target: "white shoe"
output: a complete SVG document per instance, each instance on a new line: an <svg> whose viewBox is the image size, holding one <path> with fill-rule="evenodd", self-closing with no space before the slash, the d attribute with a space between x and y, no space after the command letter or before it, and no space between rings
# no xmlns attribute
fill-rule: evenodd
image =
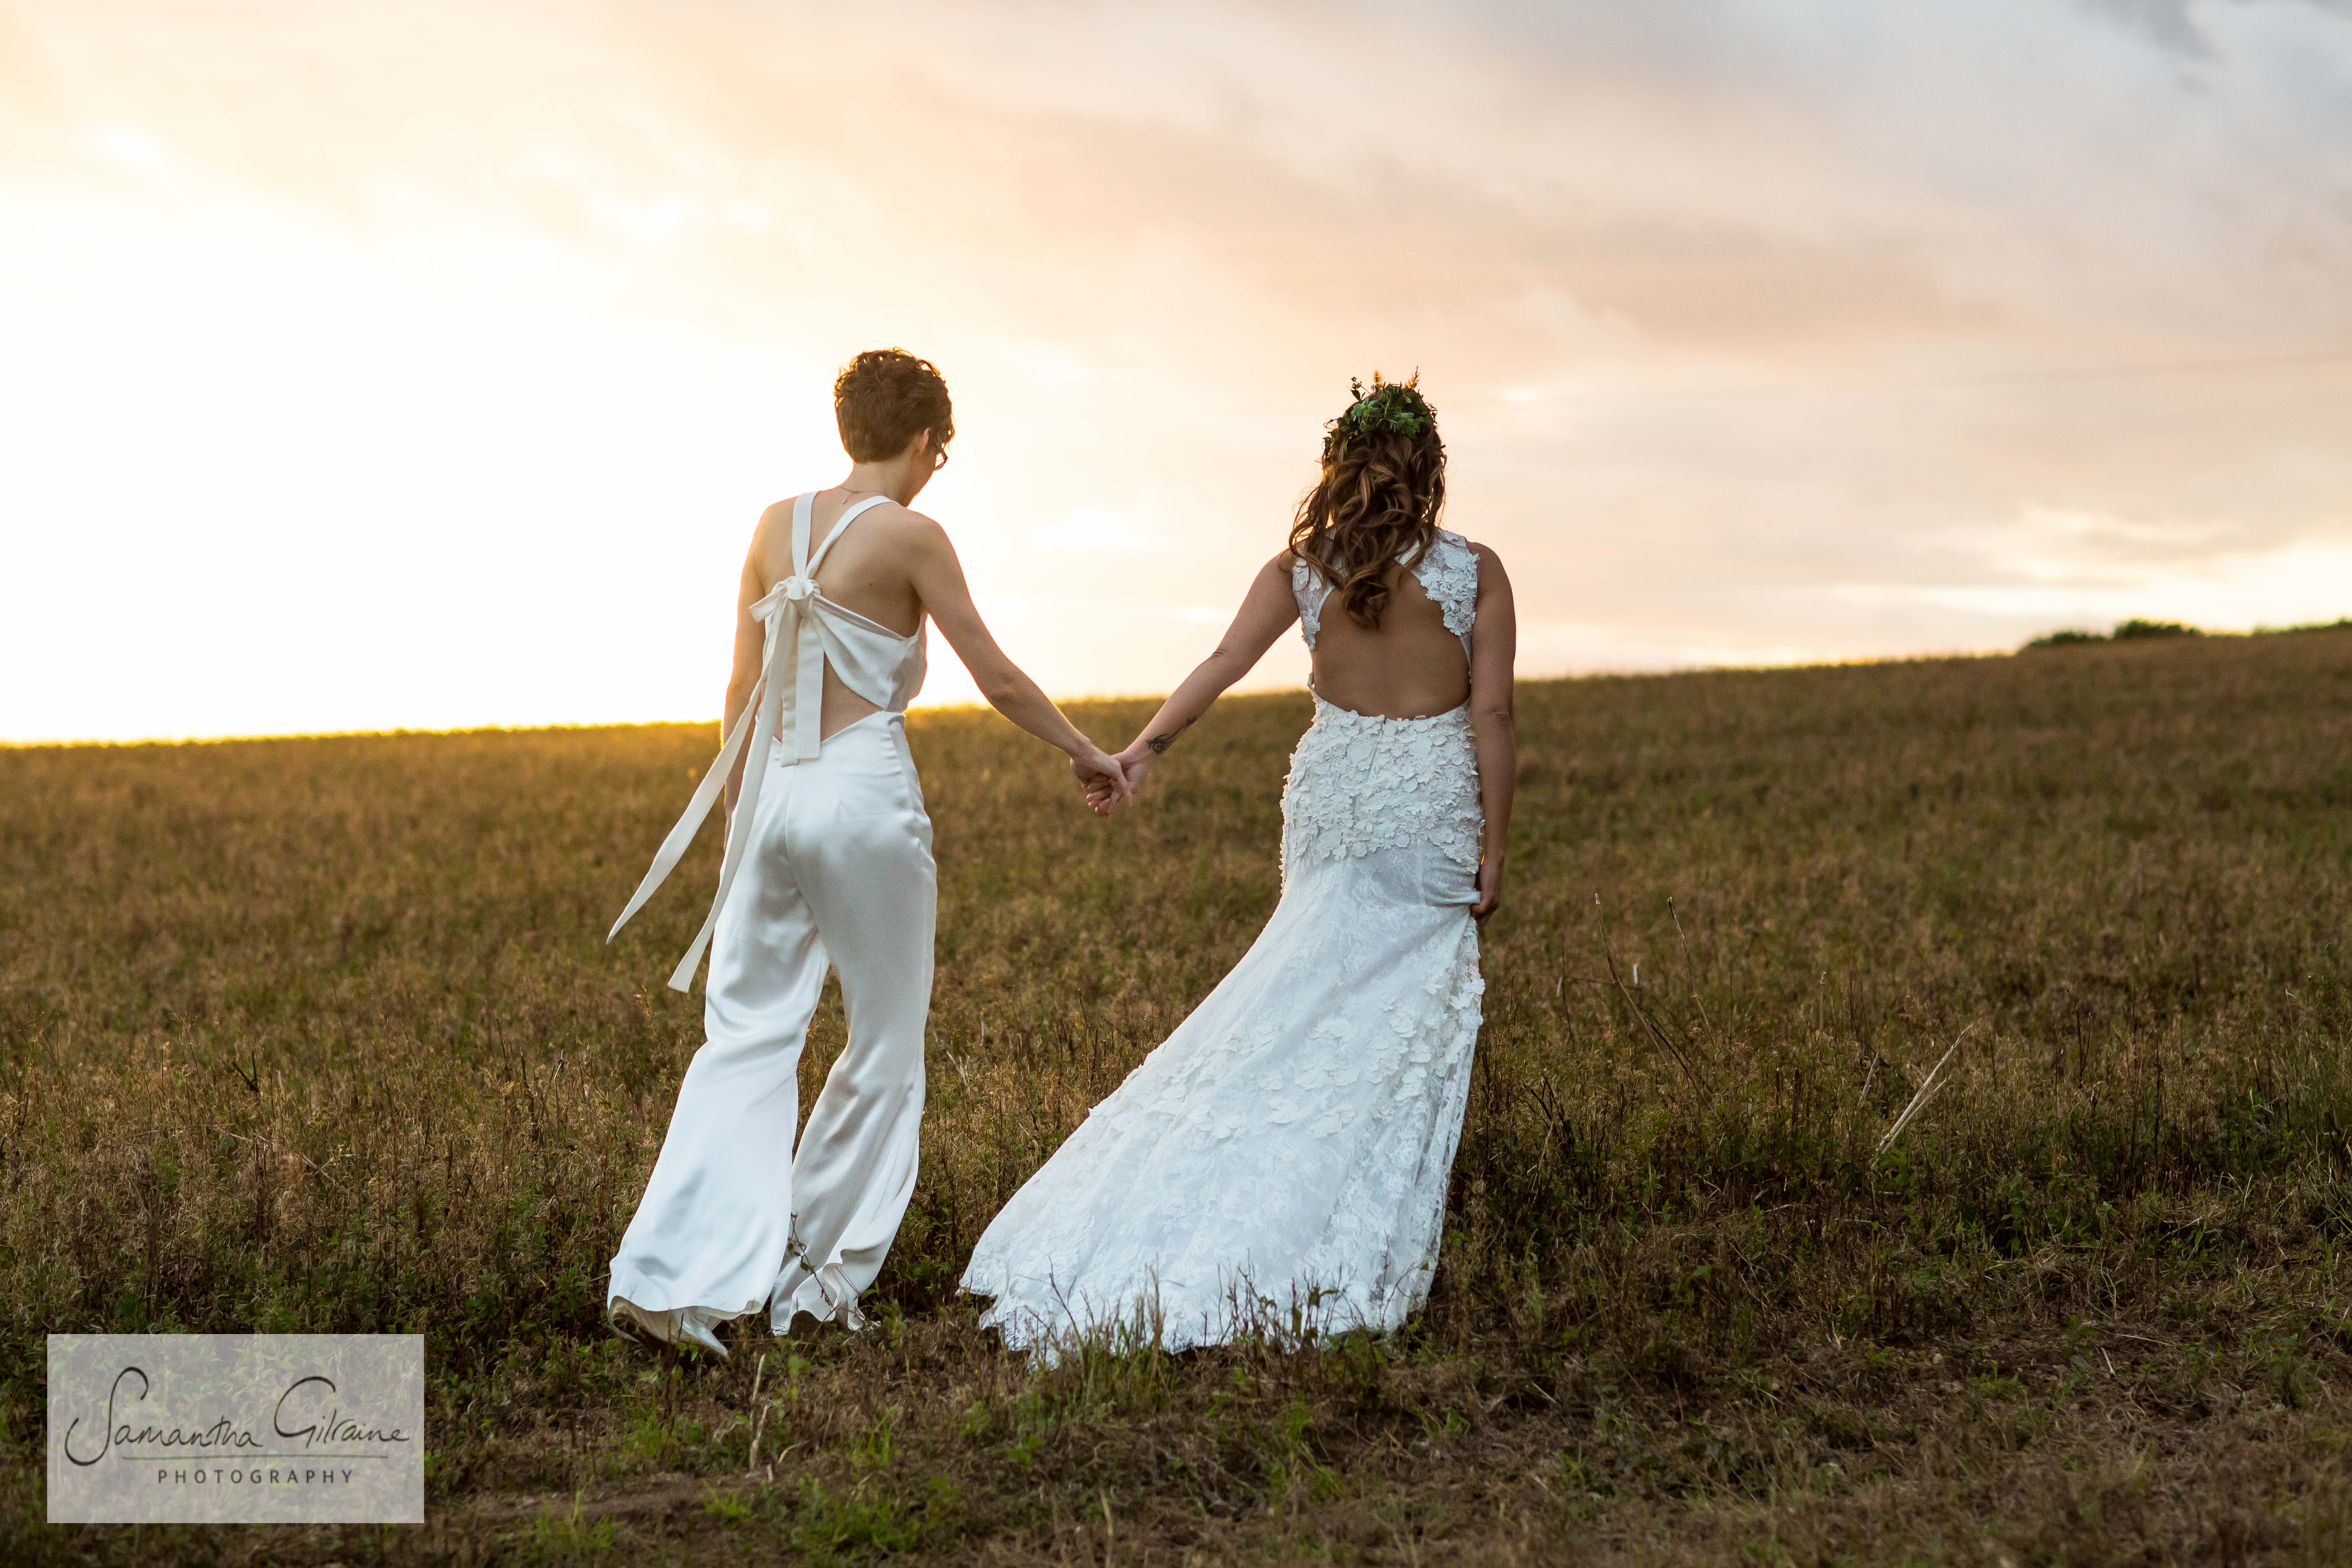
<svg viewBox="0 0 2352 1568"><path fill-rule="evenodd" d="M615 1298L608 1304L606 1321L608 1328L618 1336L641 1343L668 1344L676 1341L675 1311L654 1311L641 1307L625 1298Z"/></svg>
<svg viewBox="0 0 2352 1568"><path fill-rule="evenodd" d="M845 1276L839 1265L835 1262L815 1272L813 1279L824 1303L824 1310L814 1314L822 1321L834 1322L853 1332L865 1331L871 1325L857 1306L857 1291Z"/></svg>
<svg viewBox="0 0 2352 1568"><path fill-rule="evenodd" d="M625 1298L615 1298L610 1304L606 1321L615 1333L638 1342L675 1344L683 1340L715 1353L721 1360L729 1359L729 1352L709 1326L719 1320L709 1315L707 1309L697 1307L656 1310L646 1309Z"/></svg>
<svg viewBox="0 0 2352 1568"><path fill-rule="evenodd" d="M713 1331L713 1323L723 1320L712 1318L705 1308L689 1307L677 1310L678 1332L681 1337L709 1351L723 1361L729 1359L729 1352Z"/></svg>

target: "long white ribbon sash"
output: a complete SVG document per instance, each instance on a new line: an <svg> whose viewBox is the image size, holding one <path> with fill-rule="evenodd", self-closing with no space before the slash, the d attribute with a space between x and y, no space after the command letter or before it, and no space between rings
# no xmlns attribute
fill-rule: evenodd
<svg viewBox="0 0 2352 1568"><path fill-rule="evenodd" d="M824 556L854 517L887 498L874 496L845 510L811 561L808 548L813 495L803 495L794 502L793 539L794 571L747 608L762 623L764 642L761 670L749 698L679 819L662 843L647 872L608 934L608 943L656 891L686 852L718 799L749 735L751 758L730 819L717 891L701 928L667 983L671 990L688 991L737 872L757 807L772 745L789 720L793 742L778 761L788 766L819 756L824 653L817 606L827 603L814 578ZM785 648L793 649L793 667L788 683L777 664ZM792 697L792 713L783 712L787 689Z"/></svg>

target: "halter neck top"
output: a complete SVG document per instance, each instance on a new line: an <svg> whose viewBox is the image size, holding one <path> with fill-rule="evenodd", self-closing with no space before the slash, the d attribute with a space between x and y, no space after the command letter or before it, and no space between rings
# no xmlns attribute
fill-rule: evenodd
<svg viewBox="0 0 2352 1568"><path fill-rule="evenodd" d="M887 711L903 712L924 681L926 668L925 622L906 637L830 600L814 580L827 552L856 517L887 498L873 496L846 508L813 556L809 551L814 493L794 499L792 534L793 571L748 607L763 626L765 649L754 688L681 817L665 839L643 880L608 934L608 942L646 901L680 859L718 798L749 738L751 755L733 814L748 824L754 821L763 777L770 763L789 767L820 755L823 674L828 664L847 689ZM667 983L671 989L688 991L737 871L747 835L729 832L717 892L701 929Z"/></svg>

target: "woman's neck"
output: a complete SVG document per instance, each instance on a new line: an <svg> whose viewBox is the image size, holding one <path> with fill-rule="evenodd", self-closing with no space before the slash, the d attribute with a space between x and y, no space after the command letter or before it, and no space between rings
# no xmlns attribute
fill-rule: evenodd
<svg viewBox="0 0 2352 1568"><path fill-rule="evenodd" d="M913 466L901 458L875 462L856 462L839 488L857 499L871 495L883 495L903 507L909 504L914 496L922 487L913 470Z"/></svg>

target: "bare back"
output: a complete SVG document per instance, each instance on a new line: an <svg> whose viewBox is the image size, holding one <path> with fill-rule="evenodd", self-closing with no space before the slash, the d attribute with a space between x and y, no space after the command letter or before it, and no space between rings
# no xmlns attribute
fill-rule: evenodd
<svg viewBox="0 0 2352 1568"><path fill-rule="evenodd" d="M1389 718L1425 718L1463 706L1470 697L1470 666L1458 637L1447 627L1443 611L1409 569L1391 565L1387 575L1391 592L1376 630L1360 626L1345 612L1336 591L1324 603L1319 632L1312 648L1311 688L1327 701L1359 713Z"/></svg>
<svg viewBox="0 0 2352 1568"><path fill-rule="evenodd" d="M1287 574L1303 636L1312 652L1312 688L1326 703L1367 716L1392 719L1431 718L1461 708L1476 695L1478 680L1474 639L1482 596L1479 567L1484 549L1441 528L1420 554L1388 566L1384 580L1389 591L1376 626L1362 626L1346 613L1340 591L1307 560L1292 560Z"/></svg>
<svg viewBox="0 0 2352 1568"><path fill-rule="evenodd" d="M826 598L900 637L911 637L921 627L924 612L912 565L919 531L937 525L887 500L861 513L824 555L814 578ZM746 587L756 597L793 573L791 500L772 505L761 518L751 551ZM820 733L826 737L881 708L847 687L829 664L824 672ZM815 493L811 510L811 540L825 539L845 510L863 496L837 489Z"/></svg>

